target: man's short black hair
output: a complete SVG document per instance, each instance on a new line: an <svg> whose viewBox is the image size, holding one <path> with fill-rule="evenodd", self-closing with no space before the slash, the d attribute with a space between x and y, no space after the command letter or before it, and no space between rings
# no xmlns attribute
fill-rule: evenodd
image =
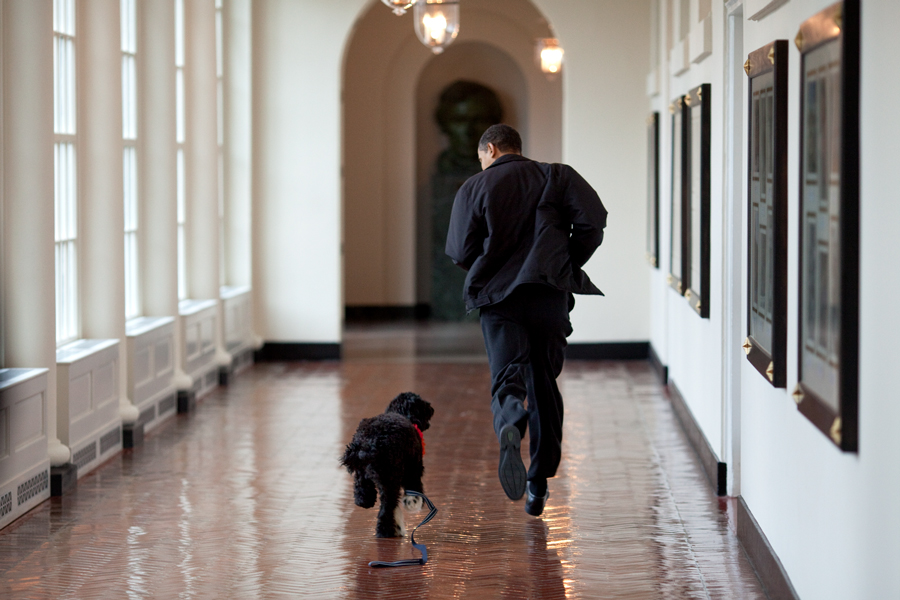
<svg viewBox="0 0 900 600"><path fill-rule="evenodd" d="M509 153L521 154L522 148L522 143L520 134L511 126L504 124L497 124L490 127L486 130L480 139L478 149L484 151L486 150L489 143L494 145L500 152Z"/></svg>

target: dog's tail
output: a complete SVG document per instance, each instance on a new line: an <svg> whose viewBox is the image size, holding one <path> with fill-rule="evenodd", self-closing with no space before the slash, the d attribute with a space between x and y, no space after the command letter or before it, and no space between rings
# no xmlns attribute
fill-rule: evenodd
<svg viewBox="0 0 900 600"><path fill-rule="evenodd" d="M350 472L353 472L362 468L369 462L369 453L363 444L354 440L347 445L344 453L339 462Z"/></svg>

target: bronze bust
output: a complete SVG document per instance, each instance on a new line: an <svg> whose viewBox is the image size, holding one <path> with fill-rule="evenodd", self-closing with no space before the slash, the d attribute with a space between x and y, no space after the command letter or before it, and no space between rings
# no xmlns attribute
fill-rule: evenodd
<svg viewBox="0 0 900 600"><path fill-rule="evenodd" d="M466 274L451 262L444 252L444 248L454 199L457 191L467 179L482 170L477 155L477 146L481 136L487 128L502 121L503 111L498 97L491 89L472 81L456 81L442 92L434 117L448 140L448 146L437 159L431 187L432 223L433 228L431 314L433 318L440 320L462 320L467 317L461 295Z"/></svg>

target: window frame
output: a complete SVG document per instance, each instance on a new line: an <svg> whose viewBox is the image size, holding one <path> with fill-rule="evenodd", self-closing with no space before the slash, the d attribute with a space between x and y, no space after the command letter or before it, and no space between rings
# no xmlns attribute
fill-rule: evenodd
<svg viewBox="0 0 900 600"><path fill-rule="evenodd" d="M79 339L81 335L81 272L79 261L80 215L78 157L78 63L77 26L78 3L74 0L53 0L53 21L52 25L53 45L53 91L54 113L53 131L54 157L54 239L55 271L55 332L56 346L60 347ZM61 66L64 54L65 70Z"/></svg>
<svg viewBox="0 0 900 600"><path fill-rule="evenodd" d="M125 312L126 320L142 316L141 239L140 165L139 130L138 55L139 43L138 30L137 0L120 0L120 26L122 62L122 108L123 168L124 254Z"/></svg>

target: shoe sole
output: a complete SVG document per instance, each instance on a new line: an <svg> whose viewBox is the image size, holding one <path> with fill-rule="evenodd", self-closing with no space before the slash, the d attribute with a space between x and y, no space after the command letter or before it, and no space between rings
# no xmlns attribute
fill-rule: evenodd
<svg viewBox="0 0 900 600"><path fill-rule="evenodd" d="M524 495L526 483L526 470L521 458L521 437L517 428L513 425L507 425L500 431L500 458L498 470L499 479L502 487L507 496L513 500L518 500Z"/></svg>

